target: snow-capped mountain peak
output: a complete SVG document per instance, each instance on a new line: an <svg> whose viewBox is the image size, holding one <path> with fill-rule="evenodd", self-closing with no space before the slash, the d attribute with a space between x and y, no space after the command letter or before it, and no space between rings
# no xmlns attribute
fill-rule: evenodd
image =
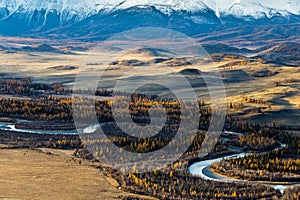
<svg viewBox="0 0 300 200"><path fill-rule="evenodd" d="M220 17L223 15L231 15L237 17L251 16L255 18L259 18L264 16L271 17L277 14L284 16L288 15L290 13L296 15L300 15L300 0L276 0L278 1L270 0L187 0L183 1L179 0L168 0L164 1L158 0L88 0L84 1L80 0L33 0L29 1L25 0L2 0L0 3L0 8L6 8L11 16L15 12L31 13L36 10L38 11L45 10L48 12L55 11L63 16L69 18L76 15L80 20L99 12L111 12L120 9L125 9L137 6L152 6L164 13L169 13L175 11L182 11L197 12L209 8L215 12L216 16ZM69 19L60 19L63 21L67 21Z"/></svg>
<svg viewBox="0 0 300 200"><path fill-rule="evenodd" d="M98 23L98 28L106 25L106 27L115 26L112 30L116 30L142 26L159 26L171 28L176 30L190 28L189 30L196 34L198 30L203 31L205 25L212 26L217 26L221 24L229 24L232 26L248 21L262 23L269 21L273 23L277 20L283 23L291 18L298 23L300 16L300 0L195 0L167 0L163 1L159 0L58 0L0 0L0 34L9 35L15 35L45 31L47 31L86 20L84 23L90 23L90 27L84 28L89 30L93 23Z"/></svg>
<svg viewBox="0 0 300 200"><path fill-rule="evenodd" d="M266 16L270 18L277 14L279 14L283 16L287 16L289 14L300 15L300 0L280 0L276 1L272 0L203 0L203 4L204 3L213 10L215 11L217 16L227 15L231 15L237 17L241 17L250 16L256 18L264 17Z"/></svg>

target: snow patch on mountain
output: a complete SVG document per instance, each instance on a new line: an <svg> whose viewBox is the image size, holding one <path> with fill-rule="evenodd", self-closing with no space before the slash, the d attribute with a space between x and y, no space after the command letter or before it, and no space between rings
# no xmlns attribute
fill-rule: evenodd
<svg viewBox="0 0 300 200"><path fill-rule="evenodd" d="M277 15L286 16L292 14L296 15L300 15L300 0L276 0L278 1L270 0L203 0L203 2L215 12L218 17L230 15L241 18L242 17L250 16L256 18L256 19L264 17L270 18Z"/></svg>
<svg viewBox="0 0 300 200"><path fill-rule="evenodd" d="M170 14L173 12L178 12L185 11L194 13L209 9L214 11L217 17L221 18L225 16L232 16L240 18L247 17L252 17L256 19L266 17L270 18L277 15L287 17L291 14L300 15L300 0L184 0L186 1L178 0L168 0L164 1L158 0L84 0L86 1L78 0L0 0L0 10L2 10L2 20L16 13L28 15L29 19L36 11L44 11L45 16L50 13L57 13L60 17L61 24L67 22L75 17L79 21L87 18L100 12L109 13L118 10L122 10L134 7L153 6L158 10L165 14Z"/></svg>

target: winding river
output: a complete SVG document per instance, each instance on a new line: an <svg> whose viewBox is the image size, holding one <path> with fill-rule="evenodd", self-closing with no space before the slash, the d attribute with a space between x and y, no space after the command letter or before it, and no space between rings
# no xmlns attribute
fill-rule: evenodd
<svg viewBox="0 0 300 200"><path fill-rule="evenodd" d="M210 169L210 166L215 162L219 162L223 160L221 159L238 158L245 157L249 155L249 153L243 152L242 153L238 153L233 155L220 157L220 158L211 159L198 162L191 165L188 170L191 174L201 178L205 180L217 181L222 182L246 182L256 184L261 183L261 182L250 181L221 176L218 175L213 173ZM293 184L287 185L274 184L270 183L266 184L262 184L273 187L274 189L278 189L282 194L287 187L295 186L300 185L300 183ZM282 149L286 147L286 145L282 143L280 147L273 150L271 151L273 151L277 149ZM229 134L244 135L240 133L228 132L224 132ZM270 151L268 151L260 153L263 154L267 153Z"/></svg>
<svg viewBox="0 0 300 200"><path fill-rule="evenodd" d="M245 157L249 155L249 153L243 152L239 149L231 149L237 153L229 156L225 156L218 158L206 160L195 163L191 165L188 169L191 174L199 177L205 180L217 181L222 182L251 182L249 181L221 176L218 175L211 172L210 167L214 162L219 162L223 159ZM77 130L38 130L20 129L16 128L14 124L0 122L0 130L29 133L40 134L56 134L73 135L78 134ZM273 184L269 183L268 184L264 184L272 187L279 190L283 193L286 188L293 186L300 185L300 183L288 185ZM91 133L101 125L98 124L96 125L92 125L80 131L80 132L85 133ZM224 131L228 134L244 135L240 133L230 132ZM285 148L286 144L282 144L278 149ZM250 181L254 184L256 184L259 182ZM263 154L268 152L262 152Z"/></svg>
<svg viewBox="0 0 300 200"><path fill-rule="evenodd" d="M76 130L43 130L19 129L13 124L8 124L1 122L0 125L0 130L12 131L17 132L29 133L40 134L58 134L69 135L73 135L78 134Z"/></svg>
<svg viewBox="0 0 300 200"><path fill-rule="evenodd" d="M0 122L0 130L10 131L27 133L40 134L48 134L53 135L57 134L66 135L77 135L78 133L82 134L83 133L93 133L96 129L100 127L100 124L92 125L91 125L84 129L80 130L47 130L29 129L22 129L16 128L16 125L14 124L2 122Z"/></svg>

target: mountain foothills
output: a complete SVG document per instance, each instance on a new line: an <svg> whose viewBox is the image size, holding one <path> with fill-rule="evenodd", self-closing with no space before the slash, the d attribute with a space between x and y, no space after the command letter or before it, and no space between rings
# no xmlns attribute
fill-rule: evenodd
<svg viewBox="0 0 300 200"><path fill-rule="evenodd" d="M47 0L43 1L33 0L29 1L21 0L2 0L0 3L0 35L25 36L42 36L66 38L79 38L90 36L89 39L104 39L115 33L126 30L138 27L150 26L170 28L180 31L192 36L199 34L231 28L246 24L250 26L282 24L296 24L300 22L300 0L281 0L277 1L267 0L190 0L185 1L169 0L164 2L157 0L89 0L84 1L78 0Z"/></svg>

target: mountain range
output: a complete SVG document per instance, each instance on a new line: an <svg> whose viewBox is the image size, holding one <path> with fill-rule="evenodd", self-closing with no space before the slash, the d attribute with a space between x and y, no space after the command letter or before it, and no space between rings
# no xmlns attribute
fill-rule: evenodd
<svg viewBox="0 0 300 200"><path fill-rule="evenodd" d="M300 0L280 0L276 1L270 0L188 0L184 1L174 0L167 0L163 2L158 0L88 0L84 1L78 0L10 0L2 0L0 3L0 35L19 36L73 38L80 38L92 40L101 40L110 36L115 33L139 27L151 26L169 28L179 31L191 36L216 31L248 25L249 26L296 24L300 23Z"/></svg>

